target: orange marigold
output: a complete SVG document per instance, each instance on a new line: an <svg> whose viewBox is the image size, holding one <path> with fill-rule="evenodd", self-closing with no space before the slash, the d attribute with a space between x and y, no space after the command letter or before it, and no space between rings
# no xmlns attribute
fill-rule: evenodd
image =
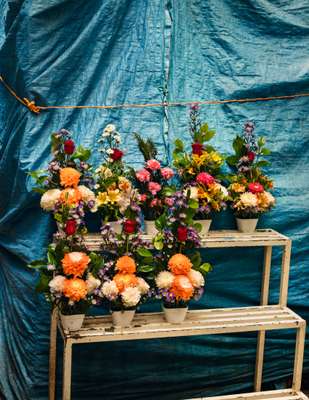
<svg viewBox="0 0 309 400"><path fill-rule="evenodd" d="M62 189L60 196L60 198L61 202L67 205L77 205L80 200L82 200L82 198L81 194L78 189L71 188L67 188L63 190Z"/></svg>
<svg viewBox="0 0 309 400"><path fill-rule="evenodd" d="M171 272L176 275L187 275L191 269L192 268L192 264L189 258L186 256L182 254L178 253L178 254L173 255L170 259L168 263L168 267Z"/></svg>
<svg viewBox="0 0 309 400"><path fill-rule="evenodd" d="M71 300L76 302L86 298L87 292L87 285L85 281L79 278L73 278L71 279L67 279L64 281L64 285L63 294Z"/></svg>
<svg viewBox="0 0 309 400"><path fill-rule="evenodd" d="M133 258L128 256L123 256L119 258L116 263L116 270L117 270L122 273L132 274L136 272L136 264Z"/></svg>
<svg viewBox="0 0 309 400"><path fill-rule="evenodd" d="M133 287L138 286L139 281L135 275L130 273L119 273L114 276L113 280L116 284L117 287L120 293L121 292L125 290L125 289L129 287Z"/></svg>
<svg viewBox="0 0 309 400"><path fill-rule="evenodd" d="M176 275L171 288L170 287L170 292L175 296L177 300L188 301L190 300L193 295L194 289L192 284L187 276L183 275Z"/></svg>
<svg viewBox="0 0 309 400"><path fill-rule="evenodd" d="M62 262L63 270L66 275L74 275L74 277L80 276L81 277L85 271L90 261L90 259L85 253L81 252L73 252L69 253L66 253L64 257L61 261Z"/></svg>
<svg viewBox="0 0 309 400"><path fill-rule="evenodd" d="M80 178L81 174L76 169L69 167L64 168L60 169L60 182L62 186L67 187L75 187L78 185Z"/></svg>

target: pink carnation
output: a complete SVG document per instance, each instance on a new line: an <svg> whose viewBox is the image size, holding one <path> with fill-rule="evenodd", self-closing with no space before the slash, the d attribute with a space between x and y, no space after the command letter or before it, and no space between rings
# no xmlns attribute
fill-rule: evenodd
<svg viewBox="0 0 309 400"><path fill-rule="evenodd" d="M256 193L260 193L264 191L264 189L263 185L257 182L253 182L255 183L249 183L248 188L250 192L254 194Z"/></svg>
<svg viewBox="0 0 309 400"><path fill-rule="evenodd" d="M196 178L196 182L197 182L206 186L207 185L213 184L215 181L214 177L209 174L205 172L202 172L198 174Z"/></svg>
<svg viewBox="0 0 309 400"><path fill-rule="evenodd" d="M146 164L147 167L152 170L156 170L160 169L161 165L160 164L157 160L153 159L151 159L147 161Z"/></svg>
<svg viewBox="0 0 309 400"><path fill-rule="evenodd" d="M167 167L161 169L161 174L163 178L167 180L171 179L174 175L174 173L172 169Z"/></svg>
<svg viewBox="0 0 309 400"><path fill-rule="evenodd" d="M173 198L169 197L166 197L164 201L167 206L172 207L174 205L174 201Z"/></svg>
<svg viewBox="0 0 309 400"><path fill-rule="evenodd" d="M152 195L156 195L161 189L161 185L155 182L149 182L148 187L148 188Z"/></svg>
<svg viewBox="0 0 309 400"><path fill-rule="evenodd" d="M147 195L145 194L140 194L139 197L139 201L144 202L147 200Z"/></svg>
<svg viewBox="0 0 309 400"><path fill-rule="evenodd" d="M159 199L156 198L154 199L150 202L150 207L152 208L158 205L159 205Z"/></svg>
<svg viewBox="0 0 309 400"><path fill-rule="evenodd" d="M145 170L147 169L144 169L144 168L136 172L136 178L141 182L148 182L150 179L150 175L149 171Z"/></svg>

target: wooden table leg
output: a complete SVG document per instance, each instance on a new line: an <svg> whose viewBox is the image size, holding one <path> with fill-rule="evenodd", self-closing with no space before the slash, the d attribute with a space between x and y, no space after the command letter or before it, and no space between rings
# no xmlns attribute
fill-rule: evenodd
<svg viewBox="0 0 309 400"><path fill-rule="evenodd" d="M58 315L58 311L55 307L51 314L50 335L50 339L49 362L49 394L48 399L51 400L55 400L56 378L56 363L57 341L57 331Z"/></svg>
<svg viewBox="0 0 309 400"><path fill-rule="evenodd" d="M263 366L264 358L265 336L265 331L259 331L258 333L257 348L254 383L254 391L261 391L262 379ZM264 250L264 263L262 281L261 294L261 298L260 305L268 305L269 294L270 274L271 269L272 247L267 245Z"/></svg>
<svg viewBox="0 0 309 400"><path fill-rule="evenodd" d="M296 340L295 354L294 365L293 379L292 388L296 391L300 391L301 387L302 373L303 364L304 350L305 342L306 328L306 324L304 323L297 329Z"/></svg>
<svg viewBox="0 0 309 400"><path fill-rule="evenodd" d="M279 304L284 307L287 306L288 287L289 279L290 262L291 252L291 241L288 241L284 248L283 252L282 261L281 279L280 286L280 291Z"/></svg>
<svg viewBox="0 0 309 400"><path fill-rule="evenodd" d="M71 398L71 380L72 358L72 343L69 339L64 341L63 362L63 380L62 384L63 386L62 391L63 395L62 396L62 400L70 400Z"/></svg>

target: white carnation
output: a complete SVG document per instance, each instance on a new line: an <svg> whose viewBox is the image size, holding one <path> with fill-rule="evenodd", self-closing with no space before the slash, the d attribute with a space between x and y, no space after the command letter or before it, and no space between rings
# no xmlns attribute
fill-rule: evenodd
<svg viewBox="0 0 309 400"><path fill-rule="evenodd" d="M92 294L96 288L97 289L100 286L101 282L100 280L95 278L91 273L88 273L86 283L87 284L87 288L88 294Z"/></svg>
<svg viewBox="0 0 309 400"><path fill-rule="evenodd" d="M83 185L81 185L77 187L82 197L82 200L86 202L93 201L95 201L95 196L94 192L90 190L90 189Z"/></svg>
<svg viewBox="0 0 309 400"><path fill-rule="evenodd" d="M128 308L131 307L135 307L139 302L141 298L141 296L140 291L138 287L129 287L125 289L121 294L123 305Z"/></svg>
<svg viewBox="0 0 309 400"><path fill-rule="evenodd" d="M64 282L66 279L64 276L60 275L56 276L49 282L49 285L51 292L57 292L61 293L63 291L64 287Z"/></svg>
<svg viewBox="0 0 309 400"><path fill-rule="evenodd" d="M105 281L101 289L101 293L102 297L106 297L107 299L111 301L115 300L119 293L118 289L115 282L113 281L107 281L106 283Z"/></svg>
<svg viewBox="0 0 309 400"><path fill-rule="evenodd" d="M146 281L142 278L138 277L137 280L138 278L138 288L140 291L141 295L144 295L149 291L150 287Z"/></svg>
<svg viewBox="0 0 309 400"><path fill-rule="evenodd" d="M246 192L241 194L239 202L237 204L241 207L247 208L248 207L257 207L258 203L257 196L254 194L250 192Z"/></svg>
<svg viewBox="0 0 309 400"><path fill-rule="evenodd" d="M171 287L173 283L174 279L174 275L171 272L167 271L163 271L159 273L155 279L157 287L160 289L167 289Z"/></svg>
<svg viewBox="0 0 309 400"><path fill-rule="evenodd" d="M204 277L203 276L200 272L193 269L192 268L188 274L188 277L192 284L195 288L203 287L205 283Z"/></svg>
<svg viewBox="0 0 309 400"><path fill-rule="evenodd" d="M58 200L59 202L61 191L58 189L50 189L43 194L41 198L40 204L43 209L47 211L51 211L54 207L57 202Z"/></svg>

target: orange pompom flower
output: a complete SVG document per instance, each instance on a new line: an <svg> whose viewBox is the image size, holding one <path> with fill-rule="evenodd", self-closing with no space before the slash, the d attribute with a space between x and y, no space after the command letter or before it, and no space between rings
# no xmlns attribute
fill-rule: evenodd
<svg viewBox="0 0 309 400"><path fill-rule="evenodd" d="M64 282L63 294L71 300L77 302L83 299L87 296L87 285L85 281L79 278L73 278L71 279L66 279Z"/></svg>
<svg viewBox="0 0 309 400"><path fill-rule="evenodd" d="M178 253L178 254L173 255L170 259L168 263L168 267L171 272L176 275L187 275L191 269L192 268L192 264L189 258L186 256L182 254Z"/></svg>
<svg viewBox="0 0 309 400"><path fill-rule="evenodd" d="M81 277L85 271L90 261L90 259L85 253L81 252L73 252L69 253L66 253L64 257L61 261L62 262L63 270L66 275L74 275L74 277L80 276Z"/></svg>
<svg viewBox="0 0 309 400"><path fill-rule="evenodd" d="M178 301L180 300L185 301L189 301L193 295L194 289L192 284L187 276L183 275L176 275L171 288L170 287L170 292L175 296Z"/></svg>
<svg viewBox="0 0 309 400"><path fill-rule="evenodd" d="M82 200L82 198L81 194L78 189L71 188L67 188L63 190L62 189L60 196L60 198L61 202L67 205L74 205L74 206L78 204L78 202Z"/></svg>
<svg viewBox="0 0 309 400"><path fill-rule="evenodd" d="M123 292L126 288L138 286L139 282L137 278L134 274L128 273L119 273L114 276L113 280L116 284L117 288L118 288L119 292Z"/></svg>
<svg viewBox="0 0 309 400"><path fill-rule="evenodd" d="M76 169L69 167L64 168L60 169L60 182L62 186L67 187L75 187L78 185L80 178L81 174Z"/></svg>
<svg viewBox="0 0 309 400"><path fill-rule="evenodd" d="M132 274L136 272L136 264L133 258L128 256L123 256L119 258L116 263L116 270L117 270L121 273Z"/></svg>

